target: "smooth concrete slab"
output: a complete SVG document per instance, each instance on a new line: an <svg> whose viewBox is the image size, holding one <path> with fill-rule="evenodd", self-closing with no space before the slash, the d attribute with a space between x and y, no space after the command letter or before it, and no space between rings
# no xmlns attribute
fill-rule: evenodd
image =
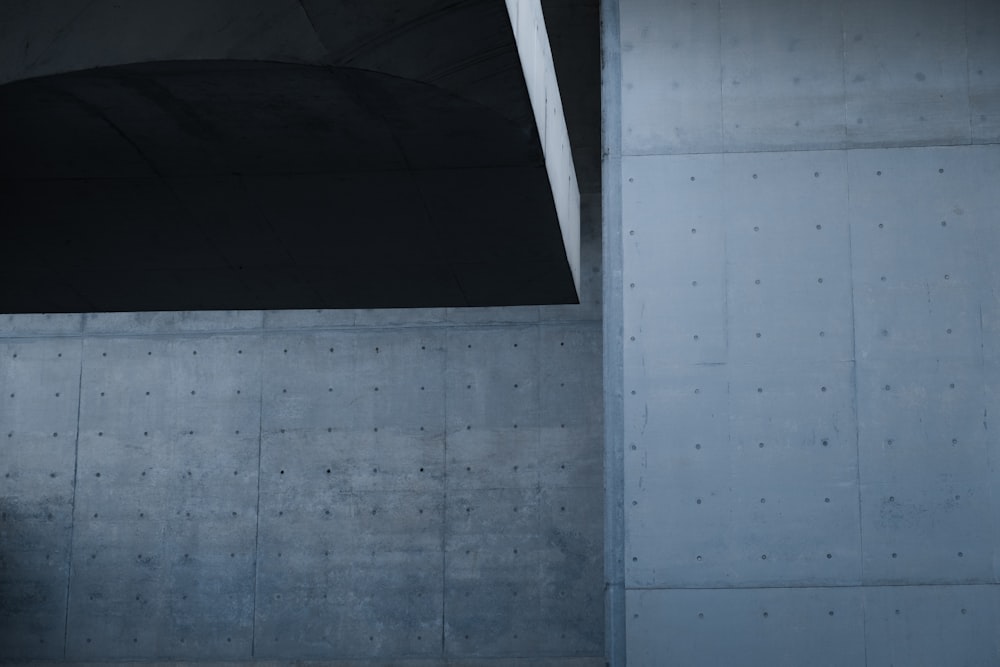
<svg viewBox="0 0 1000 667"><path fill-rule="evenodd" d="M896 0L873 3L860 0L847 0L844 4L843 33L845 37L845 63L847 138L851 147L958 144L971 141L968 66L966 52L966 17L946 4L924 1L915 4Z"/></svg>
<svg viewBox="0 0 1000 667"><path fill-rule="evenodd" d="M669 353L649 361L658 364L711 363L725 361L727 346L725 287L725 246L724 205L721 197L724 168L721 156L651 156L623 158L624 217L627 222L624 237L625 258L623 267L626 355L637 354L647 344L663 348ZM657 275L663 266L669 266L676 276L665 282ZM647 289L655 293L656 299L643 297Z"/></svg>
<svg viewBox="0 0 1000 667"><path fill-rule="evenodd" d="M913 366L905 371L893 365L860 369L858 380L859 432L861 447L862 511L865 551L865 580L874 583L962 583L992 581L993 540L988 538L991 522L986 431L982 419L985 407L981 381L976 382L977 370L964 367Z"/></svg>
<svg viewBox="0 0 1000 667"><path fill-rule="evenodd" d="M988 664L995 661L998 650L995 628L1000 610L998 587L994 586L931 586L866 588L864 594L868 664L904 664L922 666L941 664Z"/></svg>
<svg viewBox="0 0 1000 667"><path fill-rule="evenodd" d="M40 318L30 316L0 344L2 442L3 534L5 621L13 637L0 654L5 659L52 659L137 661L355 658L381 664L420 659L472 664L523 664L526 653L585 661L601 652L600 463L599 329L594 321L545 320L534 313L479 313L448 325L443 311L414 312L290 313L263 326L264 313L133 313L88 316L90 330L36 329ZM451 384L461 380L475 386L451 397Z"/></svg>
<svg viewBox="0 0 1000 667"><path fill-rule="evenodd" d="M852 325L851 276L841 268L851 263L852 246L847 219L848 206L847 159L841 151L797 151L726 155L721 200L725 202L727 329L729 333L729 359L734 363L760 364L769 359L785 364L846 361L852 359Z"/></svg>
<svg viewBox="0 0 1000 667"><path fill-rule="evenodd" d="M259 339L240 336L193 337L185 339L157 338L97 338L84 343L79 449L77 468L73 570L67 626L67 655L82 659L112 656L118 659L154 658L159 656L237 658L251 655L254 551L256 532L260 374ZM209 578L204 587L194 584L201 577Z"/></svg>
<svg viewBox="0 0 1000 667"><path fill-rule="evenodd" d="M769 0L755 3L728 1L721 3L721 48L723 79L721 88L726 151L842 148L845 143L842 1L837 0L803 3L792 0Z"/></svg>
<svg viewBox="0 0 1000 667"><path fill-rule="evenodd" d="M724 148L722 101L719 4L715 3L648 0L626 0L620 3L621 28L621 131L622 153L626 155L721 152Z"/></svg>
<svg viewBox="0 0 1000 667"><path fill-rule="evenodd" d="M992 263L982 252L982 244L992 240L997 154L995 147L970 146L853 151L849 154L851 203L850 210L855 259L855 280L862 286L924 288L928 286L944 288L978 286Z"/></svg>
<svg viewBox="0 0 1000 667"><path fill-rule="evenodd" d="M1000 42L997 38L1000 33L1000 7L989 0L974 0L966 5L968 52L969 100L973 143L996 143L1000 138L1000 63Z"/></svg>
<svg viewBox="0 0 1000 667"><path fill-rule="evenodd" d="M629 665L645 666L661 665L665 661L680 664L707 664L830 665L865 664L865 629L863 593L857 588L777 588L769 589L695 590L629 590L627 599L629 620L628 645Z"/></svg>
<svg viewBox="0 0 1000 667"><path fill-rule="evenodd" d="M287 488L295 471L291 469L272 475L262 488L257 587L257 614L255 624L255 654L264 657L293 653L306 657L321 657L332 653L375 658L395 655L434 656L440 653L441 587L441 510L439 493L379 491L347 492L328 482L312 492L301 493Z"/></svg>
<svg viewBox="0 0 1000 667"><path fill-rule="evenodd" d="M69 339L50 342L5 341L0 344L0 485L0 615L0 656L16 659L61 657L66 615L66 593L69 580L73 530L73 505L77 428L75 414L79 399L81 342Z"/></svg>

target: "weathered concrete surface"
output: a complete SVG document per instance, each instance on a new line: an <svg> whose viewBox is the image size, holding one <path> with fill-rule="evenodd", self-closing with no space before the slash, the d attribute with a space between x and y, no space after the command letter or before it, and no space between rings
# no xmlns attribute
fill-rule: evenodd
<svg viewBox="0 0 1000 667"><path fill-rule="evenodd" d="M998 655L995 630L1000 610L997 483L997 346L1000 151L985 129L998 111L994 73L999 34L992 4L971 2L968 13L942 2L681 3L623 0L619 5L621 30L605 36L610 49L620 46L621 70L606 71L605 103L621 92L621 167L609 155L607 187L620 188L621 207L605 211L608 239L620 235L621 251L607 256L606 331L622 331L623 359L605 373L623 375L621 407L608 407L609 444L617 437L625 448L616 474L624 474L624 539L616 546L625 561L626 610L623 619L629 664L994 664Z"/></svg>
<svg viewBox="0 0 1000 667"><path fill-rule="evenodd" d="M0 342L3 538L2 658L94 660L265 660L297 659L408 660L398 664L587 664L563 659L600 655L602 643L600 528L601 385L599 321L534 308L510 311L455 312L433 311L294 313L111 314L10 321Z"/></svg>

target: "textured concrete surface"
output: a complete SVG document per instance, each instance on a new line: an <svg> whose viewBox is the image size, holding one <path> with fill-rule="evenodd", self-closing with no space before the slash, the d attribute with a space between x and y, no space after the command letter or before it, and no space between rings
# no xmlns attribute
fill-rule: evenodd
<svg viewBox="0 0 1000 667"><path fill-rule="evenodd" d="M622 242L618 256L606 255L606 331L621 330L623 360L606 355L606 377L622 373L621 418L609 407L609 443L621 439L625 535L617 551L625 560L627 661L629 665L806 664L996 664L1000 600L997 533L996 336L1000 149L984 131L998 110L993 73L999 36L992 3L969 3L968 12L945 3L853 2L670 3L624 0L619 5L621 31L606 35L610 50L620 46L621 69L606 72L605 104L621 91L621 162L604 186L621 190L621 208L604 212Z"/></svg>
<svg viewBox="0 0 1000 667"><path fill-rule="evenodd" d="M498 667L580 667L601 664L603 637L601 530L602 451L600 209L593 195L583 199L583 305L505 308L110 313L0 315L0 661L205 663L275 665L311 659L318 665L492 665Z"/></svg>
<svg viewBox="0 0 1000 667"><path fill-rule="evenodd" d="M485 311L443 311L110 314L24 319L9 315L0 342L0 405L3 427L0 657L5 659L136 660L347 660L408 664L581 665L601 652L601 393L599 320L572 318L564 311L526 308Z"/></svg>

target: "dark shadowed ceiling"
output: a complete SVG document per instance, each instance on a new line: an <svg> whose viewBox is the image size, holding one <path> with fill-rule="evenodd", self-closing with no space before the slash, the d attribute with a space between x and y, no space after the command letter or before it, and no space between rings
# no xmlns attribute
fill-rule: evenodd
<svg viewBox="0 0 1000 667"><path fill-rule="evenodd" d="M299 13L241 16L244 34L222 34L223 49L203 32L187 39L188 48L123 47L110 55L98 39L118 22L136 27L153 21L132 7L127 15L115 15L122 3L90 3L107 14L79 15L55 33L49 54L0 69L11 82L0 86L0 219L5 240L0 279L0 312L453 306L576 302L576 297L504 2L353 2L298 3ZM585 49L594 75L574 74L563 94L583 190L592 190L598 173L596 3L557 2L546 6L546 18L567 21L552 35L557 67ZM25 8L22 31L50 34L56 3L43 2ZM199 21L226 19L199 15L163 29L185 34ZM251 60L254 30L265 49ZM288 3L260 0L252 4L278 9Z"/></svg>

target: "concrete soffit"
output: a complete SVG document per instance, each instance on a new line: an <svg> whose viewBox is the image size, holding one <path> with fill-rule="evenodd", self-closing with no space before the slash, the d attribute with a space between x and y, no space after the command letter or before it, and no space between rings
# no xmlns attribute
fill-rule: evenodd
<svg viewBox="0 0 1000 667"><path fill-rule="evenodd" d="M580 293L580 192L554 64L540 0L505 0L513 29L518 52L539 136L568 260L577 292Z"/></svg>

